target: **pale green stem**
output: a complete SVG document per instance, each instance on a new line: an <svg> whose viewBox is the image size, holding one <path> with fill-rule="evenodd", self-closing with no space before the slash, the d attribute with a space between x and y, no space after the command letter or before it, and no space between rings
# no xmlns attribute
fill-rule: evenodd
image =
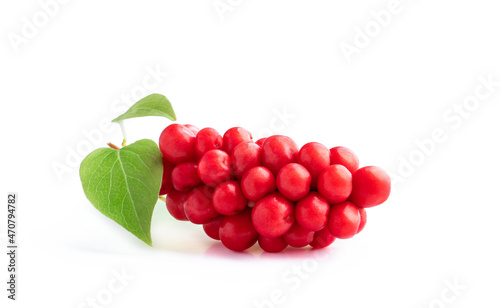
<svg viewBox="0 0 500 308"><path fill-rule="evenodd" d="M118 123L119 123L122 133L123 137L122 147L125 147L126 145L127 136L126 133L123 121L119 121Z"/></svg>

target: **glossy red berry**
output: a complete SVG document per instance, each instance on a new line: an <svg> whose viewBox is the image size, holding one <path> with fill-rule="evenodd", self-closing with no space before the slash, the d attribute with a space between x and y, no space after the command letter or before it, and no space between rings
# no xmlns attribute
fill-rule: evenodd
<svg viewBox="0 0 500 308"><path fill-rule="evenodd" d="M182 163L174 167L172 174L172 183L175 189L179 191L189 191L194 188L202 184L202 182L198 176L197 167L196 163L190 162L185 162L187 163Z"/></svg>
<svg viewBox="0 0 500 308"><path fill-rule="evenodd" d="M267 138L262 138L258 139L255 143L262 147L263 144Z"/></svg>
<svg viewBox="0 0 500 308"><path fill-rule="evenodd" d="M228 154L221 150L215 149L207 152L202 156L199 162L198 167L198 174L203 183L211 187L215 187L221 183L226 181L230 179L231 173L230 162L230 158Z"/></svg>
<svg viewBox="0 0 500 308"><path fill-rule="evenodd" d="M275 136L268 137L263 144L262 149L263 150L262 157L262 164L272 172L277 175L281 168L286 164L291 163L295 161L295 156L298 151L298 148L295 142L290 138L286 136L278 135L273 135Z"/></svg>
<svg viewBox="0 0 500 308"><path fill-rule="evenodd" d="M220 217L213 220L207 223L203 224L203 229L206 234L211 238L215 240L220 240L219 230L221 222L224 217L225 216L220 216Z"/></svg>
<svg viewBox="0 0 500 308"><path fill-rule="evenodd" d="M231 161L234 173L237 179L241 179L245 172L254 167L261 165L261 158L262 150L260 146L255 143L251 142L242 142L235 147L231 155Z"/></svg>
<svg viewBox="0 0 500 308"><path fill-rule="evenodd" d="M199 128L193 125L189 124L185 124L183 125L187 128L196 136L200 130Z"/></svg>
<svg viewBox="0 0 500 308"><path fill-rule="evenodd" d="M303 198L309 193L310 189L311 180L311 176L307 169L301 165L296 163L289 163L281 168L277 176L276 181L276 185L281 194L285 197L292 201L297 201Z"/></svg>
<svg viewBox="0 0 500 308"><path fill-rule="evenodd" d="M288 245L298 248L307 246L308 245L313 241L314 234L315 232L303 228L298 224L294 224L292 228L285 234L284 233L283 238Z"/></svg>
<svg viewBox="0 0 500 308"><path fill-rule="evenodd" d="M251 210L249 209L232 216L227 216L223 218L219 228L221 242L226 247L234 251L243 251L254 245L259 236L252 223L251 214Z"/></svg>
<svg viewBox="0 0 500 308"><path fill-rule="evenodd" d="M247 171L243 176L241 180L241 186L243 193L248 200L252 201L258 201L267 195L275 191L276 189L275 177L270 170L261 166L257 166L259 167L254 167Z"/></svg>
<svg viewBox="0 0 500 308"><path fill-rule="evenodd" d="M197 224L204 224L209 222L219 217L221 215L214 209L212 201L213 188L203 185L204 186L199 186L193 189L187 196L184 209L186 216L192 223Z"/></svg>
<svg viewBox="0 0 500 308"><path fill-rule="evenodd" d="M325 228L321 230L316 232L315 232L313 241L310 244L311 247L316 248L323 248L328 246L334 242L336 238L332 235L328 229L329 228Z"/></svg>
<svg viewBox="0 0 500 308"><path fill-rule="evenodd" d="M196 154L200 157L205 153L210 150L217 149L221 148L223 143L222 137L217 130L212 128L208 127L200 130L196 136L195 144Z"/></svg>
<svg viewBox="0 0 500 308"><path fill-rule="evenodd" d="M305 197L297 202L295 209L295 216L297 223L305 229L312 231L317 231L325 228L328 218L330 206L326 200L319 193L315 192L311 192Z"/></svg>
<svg viewBox="0 0 500 308"><path fill-rule="evenodd" d="M228 130L224 133L223 140L223 148L228 154L232 154L232 152L237 145L243 142L248 142L252 141L252 136L250 132L243 128L239 127L233 127Z"/></svg>
<svg viewBox="0 0 500 308"><path fill-rule="evenodd" d="M265 252L276 253L281 251L285 249L288 245L285 241L280 235L280 237L270 238L262 236L259 236L258 241L259 245Z"/></svg>
<svg viewBox="0 0 500 308"><path fill-rule="evenodd" d="M183 221L187 221L188 220L185 214L185 205L187 194L186 192L182 192L173 190L166 196L166 205L167 209L169 212L175 219Z"/></svg>
<svg viewBox="0 0 500 308"><path fill-rule="evenodd" d="M284 197L280 193L276 192L265 197L256 203L252 210L252 221L255 228L260 235L267 237L275 237L282 236L291 229L295 221L294 214L293 216L294 207L293 203Z"/></svg>
<svg viewBox="0 0 500 308"><path fill-rule="evenodd" d="M163 167L162 183L160 189L159 195L164 195L169 193L174 190L174 188L172 183L171 174L173 169L175 165L168 161L166 158L162 157Z"/></svg>
<svg viewBox="0 0 500 308"><path fill-rule="evenodd" d="M336 164L337 165L332 165L325 169L320 175L318 179L317 187L318 191L329 203L333 204L342 202L347 200L352 190L352 178L351 174L346 167Z"/></svg>
<svg viewBox="0 0 500 308"><path fill-rule="evenodd" d="M247 207L248 201L243 194L240 185L239 181L228 181L221 184L216 187L213 196L213 205L216 211L224 215L233 215L239 213Z"/></svg>
<svg viewBox="0 0 500 308"><path fill-rule="evenodd" d="M375 166L369 166L358 169L352 176L352 183L353 187L351 195L349 199L359 207L366 208L378 205L386 201L390 195L391 187L391 180L388 174L380 168Z"/></svg>
<svg viewBox="0 0 500 308"><path fill-rule="evenodd" d="M319 143L315 142L311 142L306 144L302 147L298 153L297 158L297 162L304 166L308 170L312 178L311 185L314 189L316 186L317 180L322 171L330 165L330 150L325 146Z"/></svg>
<svg viewBox="0 0 500 308"><path fill-rule="evenodd" d="M331 234L336 238L345 239L353 237L356 234L360 224L360 220L361 220L359 211L355 204L349 201L346 201L341 203L333 205L330 210L329 217L327 223L327 227Z"/></svg>
<svg viewBox="0 0 500 308"><path fill-rule="evenodd" d="M365 209L363 208L357 208L359 209L360 217L360 224L356 233L357 233L361 232L364 228L366 224L367 220L367 214Z"/></svg>
<svg viewBox="0 0 500 308"><path fill-rule="evenodd" d="M339 146L330 149L330 164L339 164L345 166L353 174L359 167L359 160L353 151L349 149L344 147Z"/></svg>
<svg viewBox="0 0 500 308"><path fill-rule="evenodd" d="M164 129L160 136L159 143L159 147L162 155L172 163L177 164L190 161L194 161L196 159L195 142L195 136L192 131L180 124L171 124Z"/></svg>

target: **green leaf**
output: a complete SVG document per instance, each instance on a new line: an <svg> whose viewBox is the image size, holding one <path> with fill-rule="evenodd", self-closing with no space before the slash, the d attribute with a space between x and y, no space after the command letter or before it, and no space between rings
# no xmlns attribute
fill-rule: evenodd
<svg viewBox="0 0 500 308"><path fill-rule="evenodd" d="M89 154L82 162L80 168L80 176L84 192L89 201L102 213L118 223L150 246L152 245L150 230L152 213L158 198L163 173L161 154L155 142L148 139L138 141L119 150L108 148L100 148Z"/></svg>
<svg viewBox="0 0 500 308"><path fill-rule="evenodd" d="M127 119L139 117L150 116L160 116L165 117L173 121L176 121L176 116L170 102L164 95L158 94L152 94L144 98L143 98L130 107L125 113L116 118L111 121L114 122L119 122Z"/></svg>

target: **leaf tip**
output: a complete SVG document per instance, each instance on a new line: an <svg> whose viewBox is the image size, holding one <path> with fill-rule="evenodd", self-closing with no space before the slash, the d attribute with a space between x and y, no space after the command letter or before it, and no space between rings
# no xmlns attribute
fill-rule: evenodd
<svg viewBox="0 0 500 308"><path fill-rule="evenodd" d="M152 242L151 236L150 235L146 238L141 238L142 241L148 245L148 246L153 247Z"/></svg>

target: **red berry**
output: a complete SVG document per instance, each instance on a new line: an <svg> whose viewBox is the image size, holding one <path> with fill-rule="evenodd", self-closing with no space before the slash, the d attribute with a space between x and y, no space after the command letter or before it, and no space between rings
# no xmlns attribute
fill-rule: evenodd
<svg viewBox="0 0 500 308"><path fill-rule="evenodd" d="M248 201L243 194L240 185L238 181L229 181L221 184L216 187L213 196L213 205L216 211L224 215L233 215L239 213L247 207Z"/></svg>
<svg viewBox="0 0 500 308"><path fill-rule="evenodd" d="M333 204L342 202L347 200L352 190L352 178L351 174L346 167L336 164L337 165L332 165L325 169L320 175L318 179L317 188L319 192L329 203Z"/></svg>
<svg viewBox="0 0 500 308"><path fill-rule="evenodd" d="M233 169L235 176L240 180L244 173L253 167L261 165L261 156L262 150L260 146L252 142L242 142L235 147L231 155L231 161Z"/></svg>
<svg viewBox="0 0 500 308"><path fill-rule="evenodd" d="M364 228L366 224L367 220L367 214L365 209L363 208L357 208L359 209L360 217L360 224L356 233L356 234L362 231Z"/></svg>
<svg viewBox="0 0 500 308"><path fill-rule="evenodd" d="M259 236L252 223L251 214L251 209L247 210L232 216L227 216L223 218L219 228L221 242L226 247L234 251L243 251L254 245Z"/></svg>
<svg viewBox="0 0 500 308"><path fill-rule="evenodd" d="M345 166L352 174L358 169L359 165L359 160L353 151L349 149L344 147L339 146L330 149L330 163L331 165L335 164L339 164Z"/></svg>
<svg viewBox="0 0 500 308"><path fill-rule="evenodd" d="M273 135L275 136L268 137L263 144L262 149L263 150L262 157L262 164L272 172L277 175L280 169L286 164L294 162L295 153L299 151L296 144L290 137L279 135Z"/></svg>
<svg viewBox="0 0 500 308"><path fill-rule="evenodd" d="M160 136L159 145L160 150L164 157L174 164L177 164L189 161L193 161L196 159L195 142L195 136L192 131L180 124L171 124L164 129Z"/></svg>
<svg viewBox="0 0 500 308"><path fill-rule="evenodd" d="M202 184L202 182L198 176L197 167L195 163L191 162L185 162L187 163L182 163L174 167L172 174L172 182L175 189L179 191L189 191L194 188Z"/></svg>
<svg viewBox="0 0 500 308"><path fill-rule="evenodd" d="M259 245L263 250L267 252L274 253L279 252L285 249L288 245L285 241L280 235L280 237L270 238L262 236L259 236L258 241Z"/></svg>
<svg viewBox="0 0 500 308"><path fill-rule="evenodd" d="M166 159L166 158L162 157L163 167L162 183L160 189L159 195L164 195L169 193L174 190L173 184L172 183L171 174L174 167L174 164L173 164Z"/></svg>
<svg viewBox="0 0 500 308"><path fill-rule="evenodd" d="M267 138L261 138L255 142L257 144L262 147L263 144Z"/></svg>
<svg viewBox="0 0 500 308"><path fill-rule="evenodd" d="M252 210L252 219L254 227L260 235L267 237L277 237L282 235L289 231L292 227L295 221L293 213L294 209L293 203L284 197L280 193L276 192L265 197L256 203Z"/></svg>
<svg viewBox="0 0 500 308"><path fill-rule="evenodd" d="M307 246L308 245L313 241L314 233L316 232L308 230L307 230L303 228L298 224L294 224L292 228L284 235L283 234L283 238L288 245L298 248Z"/></svg>
<svg viewBox="0 0 500 308"><path fill-rule="evenodd" d="M209 222L215 219L220 215L214 208L212 202L213 188L206 186L198 186L191 191L187 196L185 204L185 212L186 216L192 223L197 224L204 224Z"/></svg>
<svg viewBox="0 0 500 308"><path fill-rule="evenodd" d="M167 196L166 197L166 205L167 209L169 212L175 219L183 221L187 221L188 220L185 214L185 205L187 194L188 193L172 190L174 191L169 192Z"/></svg>
<svg viewBox="0 0 500 308"><path fill-rule="evenodd" d="M313 231L317 231L323 229L326 225L328 218L328 214L330 209L330 205L328 203L319 193L315 192L311 192L305 197L297 202L295 209L295 216L297 223L305 229Z"/></svg>
<svg viewBox="0 0 500 308"><path fill-rule="evenodd" d="M351 195L349 199L359 207L366 208L378 205L386 201L390 195L391 187L391 180L388 174L380 168L375 166L369 166L358 169L352 176L352 183L353 187Z"/></svg>
<svg viewBox="0 0 500 308"><path fill-rule="evenodd" d="M214 149L218 149L222 147L222 137L217 130L208 127L200 130L196 136L195 144L195 148L198 156L201 157L205 153L210 150Z"/></svg>
<svg viewBox="0 0 500 308"><path fill-rule="evenodd" d="M198 167L198 174L203 183L207 185L212 187L216 187L217 185L230 179L231 173L230 162L230 158L228 154L221 150L215 149L207 152L202 156L199 162Z"/></svg>
<svg viewBox="0 0 500 308"><path fill-rule="evenodd" d="M224 217L225 216L220 216L220 217L210 222L203 224L203 229L206 234L211 238L215 240L220 240L219 230L221 222Z"/></svg>
<svg viewBox="0 0 500 308"><path fill-rule="evenodd" d="M275 191L276 189L275 177L270 170L261 166L257 166L259 167L254 167L247 171L243 176L241 180L241 186L243 193L248 200L252 201L258 201L268 194Z"/></svg>
<svg viewBox="0 0 500 308"><path fill-rule="evenodd" d="M316 232L315 232L313 241L310 244L311 247L316 248L323 248L328 246L334 242L336 238L329 232L328 228L325 228L321 230Z"/></svg>
<svg viewBox="0 0 500 308"><path fill-rule="evenodd" d="M359 211L355 204L346 200L345 202L340 203L332 206L330 210L329 217L327 223L327 227L331 234L336 238L345 239L353 237L356 233L359 227L361 218Z"/></svg>
<svg viewBox="0 0 500 308"><path fill-rule="evenodd" d="M189 124L185 124L183 125L187 128L196 136L200 130L199 128L193 125Z"/></svg>
<svg viewBox="0 0 500 308"><path fill-rule="evenodd" d="M276 180L276 184L278 189L282 195L292 201L297 201L301 199L307 195L310 190L311 176L307 169L301 165L296 163L289 163L281 168L277 176Z"/></svg>
<svg viewBox="0 0 500 308"><path fill-rule="evenodd" d="M330 150L325 146L319 143L315 142L311 142L306 144L302 147L298 153L297 157L297 161L307 169L310 173L312 178L311 185L314 189L316 186L317 180L322 171L330 165Z"/></svg>
<svg viewBox="0 0 500 308"><path fill-rule="evenodd" d="M233 149L239 144L243 142L248 142L252 141L252 136L250 132L243 128L239 127L233 127L226 131L223 137L223 148L228 154L232 154Z"/></svg>

